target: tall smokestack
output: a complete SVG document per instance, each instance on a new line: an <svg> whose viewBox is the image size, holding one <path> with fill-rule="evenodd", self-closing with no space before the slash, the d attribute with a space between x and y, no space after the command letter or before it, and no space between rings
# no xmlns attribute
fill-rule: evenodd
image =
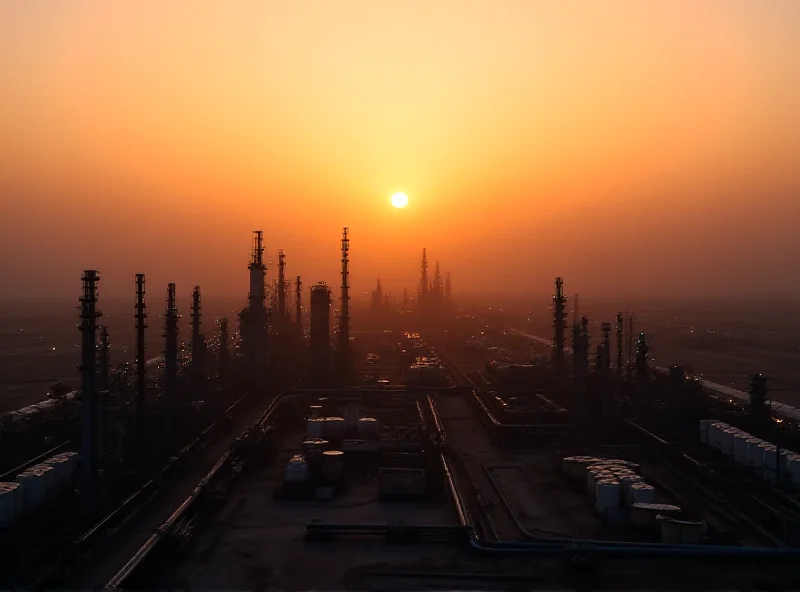
<svg viewBox="0 0 800 592"><path fill-rule="evenodd" d="M82 431L81 445L82 449L81 482L81 494L84 510L92 515L97 507L98 483L98 474L100 466L99 401L96 380L96 354L97 320L102 315L96 308L98 298L97 283L100 278L97 270L85 270L82 278L83 293L80 299L80 323L79 327L82 337L81 381Z"/></svg>
<svg viewBox="0 0 800 592"><path fill-rule="evenodd" d="M165 314L165 330L164 335L165 339L164 362L164 384L167 397L175 397L177 388L178 344L178 314L175 295L176 287L174 283L169 283L168 287L167 302Z"/></svg>
<svg viewBox="0 0 800 592"><path fill-rule="evenodd" d="M283 324L286 319L286 291L285 268L285 253L280 249L278 257L278 274L277 288L278 292L277 297L277 303L278 323Z"/></svg>
<svg viewBox="0 0 800 592"><path fill-rule="evenodd" d="M616 367L618 376L623 374L623 351L624 329L624 319L622 311L617 313L616 328L616 344L617 348L616 355Z"/></svg>

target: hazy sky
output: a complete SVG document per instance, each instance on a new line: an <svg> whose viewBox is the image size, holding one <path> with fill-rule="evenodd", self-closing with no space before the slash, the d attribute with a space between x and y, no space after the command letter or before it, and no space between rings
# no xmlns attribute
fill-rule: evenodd
<svg viewBox="0 0 800 592"><path fill-rule="evenodd" d="M307 285L321 279L337 283L340 227L351 227L353 285L369 290L380 273L388 290L414 289L423 245L453 273L454 290L518 291L549 290L553 275L564 275L569 291L633 294L697 292L709 294L800 291L800 34L800 3L796 0L511 0L127 1L0 0L0 298L40 293L77 297L81 268L100 268L102 295L132 293L134 272L146 272L151 293L161 294L170 280L187 296L196 282L208 293L246 295L250 231L263 228L269 250L285 249L289 275L302 274ZM409 194L409 208L392 210L388 196L399 189Z"/></svg>

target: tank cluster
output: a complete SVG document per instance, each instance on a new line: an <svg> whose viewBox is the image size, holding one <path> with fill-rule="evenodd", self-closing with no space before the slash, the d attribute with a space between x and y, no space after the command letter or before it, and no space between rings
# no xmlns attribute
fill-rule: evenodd
<svg viewBox="0 0 800 592"><path fill-rule="evenodd" d="M343 472L345 453L353 453L377 451L381 433L380 424L376 418L366 417L362 408L354 404L345 404L343 416L322 417L324 406L320 404L310 405L309 415L306 425L306 437L303 443L303 454L294 455L286 467L284 479L284 494L294 497L314 497L321 500L331 499L343 484Z"/></svg>
<svg viewBox="0 0 800 592"><path fill-rule="evenodd" d="M562 459L562 473L568 478L584 487L596 510L606 521L627 523L642 530L659 533L662 542L669 544L698 544L706 532L706 523L701 520L687 520L682 516L680 507L665 503L661 500L655 487L646 483L644 478L639 472L639 465L622 459L612 459L590 456L573 456Z"/></svg>
<svg viewBox="0 0 800 592"><path fill-rule="evenodd" d="M17 475L15 482L0 482L0 525L7 525L42 504L50 497L65 489L72 483L78 464L78 457L76 452L65 452L54 456L41 463L30 467Z"/></svg>
<svg viewBox="0 0 800 592"><path fill-rule="evenodd" d="M791 450L785 449L779 450L777 446L770 442L754 436L743 430L734 427L722 421L706 420L700 420L700 442L715 449L724 455L732 458L737 464L752 468L754 473L770 481L776 481L780 473L796 484L800 485L800 456Z"/></svg>

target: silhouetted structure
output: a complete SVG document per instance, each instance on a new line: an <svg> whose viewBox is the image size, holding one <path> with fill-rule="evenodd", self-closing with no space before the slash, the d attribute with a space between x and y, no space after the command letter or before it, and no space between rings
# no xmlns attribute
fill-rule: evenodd
<svg viewBox="0 0 800 592"><path fill-rule="evenodd" d="M610 354L611 350L610 348L611 344L610 340L611 324L607 322L603 322L601 325L602 336L601 353L601 358L598 362L599 369L604 375L608 376L610 373Z"/></svg>
<svg viewBox="0 0 800 592"><path fill-rule="evenodd" d="M98 475L100 465L99 398L96 381L97 374L96 355L97 319L102 316L96 307L98 298L97 285L99 274L96 270L85 270L82 278L83 286L83 293L80 299L80 322L79 329L82 335L81 386L82 424L81 449L81 494L84 511L90 514L94 513L99 492Z"/></svg>
<svg viewBox="0 0 800 592"><path fill-rule="evenodd" d="M452 294L452 288L451 275L448 271L445 276L444 299L445 305L448 309L452 309L453 305Z"/></svg>
<svg viewBox="0 0 800 592"><path fill-rule="evenodd" d="M277 321L282 327L286 318L286 289L287 287L285 277L285 253L280 249L278 257L278 272L279 274L277 282Z"/></svg>
<svg viewBox="0 0 800 592"><path fill-rule="evenodd" d="M219 338L220 342L219 347L219 369L220 375L224 376L227 375L230 360L228 347L229 341L229 322L227 318L222 318L218 320L220 334Z"/></svg>
<svg viewBox="0 0 800 592"><path fill-rule="evenodd" d="M100 392L109 390L110 362L110 347L108 327L104 325L100 327L100 340L98 356L98 364L99 368L98 381L98 389Z"/></svg>
<svg viewBox="0 0 800 592"><path fill-rule="evenodd" d="M384 295L380 278L378 278L376 284L376 288L372 291L371 296L371 302L370 302L373 313L379 313L383 311L384 305Z"/></svg>
<svg viewBox="0 0 800 592"><path fill-rule="evenodd" d="M302 307L302 285L301 276L296 276L295 291L296 302L295 306L296 320L296 325L301 333L303 332Z"/></svg>
<svg viewBox="0 0 800 592"><path fill-rule="evenodd" d="M623 374L623 350L624 326L623 313L618 311L616 322L616 368L618 376Z"/></svg>
<svg viewBox="0 0 800 592"><path fill-rule="evenodd" d="M254 231L253 248L250 262L248 266L250 274L250 288L247 305L239 314L240 324L241 344L245 365L250 376L260 379L266 378L268 371L268 347L269 313L266 307L266 290L265 286L266 268L263 258L264 253L263 236L263 231Z"/></svg>
<svg viewBox="0 0 800 592"><path fill-rule="evenodd" d="M136 374L137 378L136 405L136 438L138 450L143 450L145 440L144 435L145 380L146 368L145 333L147 326L147 319L145 299L145 275L140 273L135 275L136 292L135 317L136 339Z"/></svg>
<svg viewBox="0 0 800 592"><path fill-rule="evenodd" d="M635 367L636 378L639 380L645 380L649 378L649 371L648 367L649 351L645 333L641 332L638 336Z"/></svg>
<svg viewBox="0 0 800 592"><path fill-rule="evenodd" d="M585 316L573 326L573 366L574 388L574 399L573 403L575 427L580 434L588 422L589 408L587 394L589 363L589 351L590 337L588 329L588 320Z"/></svg>
<svg viewBox="0 0 800 592"><path fill-rule="evenodd" d="M176 302L176 287L174 283L169 283L168 288L167 301L165 313L165 329L164 336L165 340L164 361L164 381L165 395L170 399L174 399L177 394L178 341L179 328L178 327L178 321L179 317Z"/></svg>
<svg viewBox="0 0 800 592"><path fill-rule="evenodd" d="M560 276L555 279L555 292L553 297L554 333L553 350L554 362L554 366L559 372L563 371L564 367L565 331L567 323L566 318L566 298L563 291L563 280Z"/></svg>
<svg viewBox="0 0 800 592"><path fill-rule="evenodd" d="M769 416L770 402L768 396L767 379L763 374L755 373L751 377L749 392L750 398L750 408L752 413L757 416L763 418Z"/></svg>
<svg viewBox="0 0 800 592"><path fill-rule="evenodd" d="M191 320L191 345L192 369L195 380L202 378L205 373L205 342L204 337L201 331L201 295L199 286L195 286L192 297Z"/></svg>
<svg viewBox="0 0 800 592"><path fill-rule="evenodd" d="M421 273L418 290L417 303L417 310L424 322L435 322L440 320L447 307L452 303L451 281L448 273L447 278L443 283L439 261L436 261L432 281L429 282L427 250L423 249L421 268Z"/></svg>
<svg viewBox="0 0 800 592"><path fill-rule="evenodd" d="M339 318L338 343L337 349L338 355L338 369L339 381L348 385L352 377L352 356L350 342L349 281L349 251L350 247L349 230L346 226L342 231L341 248L341 308Z"/></svg>
<svg viewBox="0 0 800 592"><path fill-rule="evenodd" d="M331 295L330 290L324 282L320 282L311 288L310 301L310 375L312 384L319 386L328 384L330 376L330 317Z"/></svg>

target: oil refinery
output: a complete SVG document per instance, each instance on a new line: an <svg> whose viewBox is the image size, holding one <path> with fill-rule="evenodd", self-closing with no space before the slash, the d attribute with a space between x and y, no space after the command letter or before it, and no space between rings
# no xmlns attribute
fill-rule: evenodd
<svg viewBox="0 0 800 592"><path fill-rule="evenodd" d="M175 283L166 286L162 356L146 360L145 334L153 291L141 273L133 281L136 360L132 368L111 369L108 332L101 323L101 275L96 269L83 272L79 314L81 388L41 405L3 415L0 516L3 557L1 587L35 589L418 589L439 585L457 589L540 585L552 589L623 589L797 587L800 542L800 415L796 409L770 401L768 378L754 373L749 394L705 382L676 365L664 370L651 364L649 340L624 312L601 324L595 352L591 352L590 321L574 306L571 320L562 278L555 278L552 302L553 336L535 336L458 305L449 274L436 262L431 274L425 249L415 297L392 298L378 280L363 319L352 325L350 301L350 232L344 227L340 241L341 275L338 282L287 280L287 255L279 251L277 281L268 292L263 231L253 232L248 292L232 335L228 317L204 322L202 288L193 286L188 342L181 341Z"/></svg>

